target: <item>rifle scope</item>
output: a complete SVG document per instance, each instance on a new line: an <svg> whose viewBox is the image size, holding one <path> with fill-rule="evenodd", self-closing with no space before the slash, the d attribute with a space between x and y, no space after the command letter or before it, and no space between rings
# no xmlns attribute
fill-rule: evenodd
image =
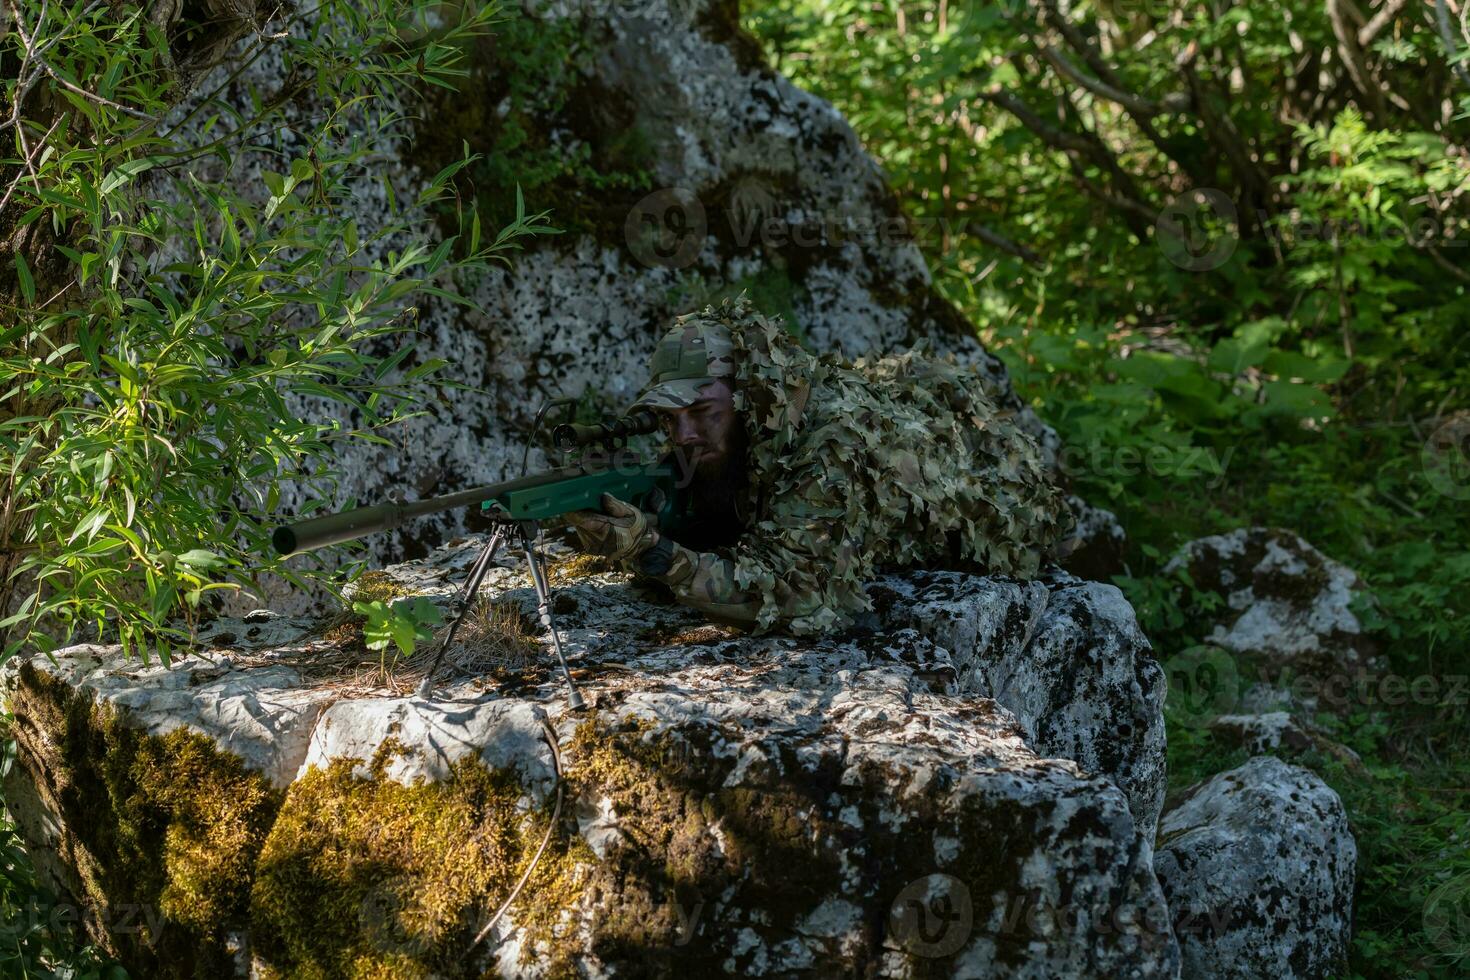
<svg viewBox="0 0 1470 980"><path fill-rule="evenodd" d="M591 424L568 423L557 425L552 431L553 445L561 452L592 444L606 444L619 445L629 437L655 432L659 427L659 416L651 409L643 408L623 417L609 416Z"/></svg>

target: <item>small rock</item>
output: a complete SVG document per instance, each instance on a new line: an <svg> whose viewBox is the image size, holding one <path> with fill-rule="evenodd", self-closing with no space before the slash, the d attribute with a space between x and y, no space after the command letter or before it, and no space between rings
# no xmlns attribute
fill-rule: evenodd
<svg viewBox="0 0 1470 980"><path fill-rule="evenodd" d="M1161 819L1155 868L1167 896L1182 954L1182 976L1200 980L1327 977L1344 969L1350 937L1357 851L1340 798L1313 773L1270 756L1256 756L1241 766L1193 786Z"/></svg>
<svg viewBox="0 0 1470 980"><path fill-rule="evenodd" d="M1369 665L1374 650L1350 604L1363 590L1363 583L1351 569L1327 557L1293 532L1276 528L1254 527L1202 538L1185 545L1164 568L1167 574L1184 567L1198 590L1215 592L1225 598L1224 608L1209 614L1213 625L1206 642L1254 660L1268 678L1290 680L1305 675L1322 678L1351 675Z"/></svg>
<svg viewBox="0 0 1470 980"><path fill-rule="evenodd" d="M1070 495L1067 500L1076 521L1065 555L1060 558L1061 566L1079 578L1104 582L1124 571L1124 554L1127 539L1124 529L1115 514L1105 509L1093 506L1078 496Z"/></svg>
<svg viewBox="0 0 1470 980"><path fill-rule="evenodd" d="M1210 725L1211 732L1219 741L1240 747L1252 753L1270 752L1290 756L1314 751L1335 758L1350 766L1361 767L1361 758L1351 749L1332 739L1310 722L1302 721L1284 710L1256 714L1234 714L1218 716Z"/></svg>

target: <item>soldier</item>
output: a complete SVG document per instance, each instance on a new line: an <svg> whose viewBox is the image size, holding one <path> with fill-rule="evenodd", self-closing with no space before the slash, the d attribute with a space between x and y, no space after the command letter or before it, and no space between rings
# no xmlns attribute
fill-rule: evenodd
<svg viewBox="0 0 1470 980"><path fill-rule="evenodd" d="M924 354L924 342L912 352L849 364L832 354L816 356L802 348L779 321L753 310L744 297L680 317L655 350L650 380L632 407L655 408L681 462L692 461L693 529L676 540L658 530L654 517L609 495L603 498L604 512L582 511L568 517L583 551L609 557L633 572L665 583L679 602L699 608L712 618L764 632L783 627L802 635L840 630L872 607L862 584L880 569L939 565L1021 577L1033 577L1072 524L1063 494L1047 479L1036 444L986 394L975 370Z"/></svg>

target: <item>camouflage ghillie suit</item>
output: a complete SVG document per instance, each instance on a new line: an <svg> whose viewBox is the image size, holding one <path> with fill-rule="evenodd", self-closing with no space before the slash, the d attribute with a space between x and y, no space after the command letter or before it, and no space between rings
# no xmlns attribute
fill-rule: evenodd
<svg viewBox="0 0 1470 980"><path fill-rule="evenodd" d="M749 438L747 497L736 505L745 530L729 554L662 545L663 559L632 566L670 585L679 600L718 617L754 625L759 633L782 625L802 635L850 626L854 613L872 608L862 586L879 568L941 565L1030 578L1071 525L1063 495L1046 478L1035 442L984 394L979 374L948 359L926 356L927 343L901 355L845 363L834 355L815 356L802 348L779 321L751 309L743 297L678 319L655 355L654 378L636 404L676 408L691 404L709 376L727 376L735 385L735 403ZM690 362L704 360L706 379L691 379Z"/></svg>

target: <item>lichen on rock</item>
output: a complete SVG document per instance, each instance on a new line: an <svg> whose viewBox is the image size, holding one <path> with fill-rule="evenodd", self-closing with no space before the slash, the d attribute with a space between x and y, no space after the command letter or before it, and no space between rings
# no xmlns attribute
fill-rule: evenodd
<svg viewBox="0 0 1470 980"><path fill-rule="evenodd" d="M1340 798L1315 775L1267 754L1186 790L1161 819L1157 871L1168 895L1182 952L1184 976L1204 978L1323 977L1339 975L1346 963L1351 928L1357 851Z"/></svg>
<svg viewBox="0 0 1470 980"><path fill-rule="evenodd" d="M1364 598L1362 582L1351 569L1327 557L1295 533L1280 529L1255 527L1195 540L1182 547L1165 568L1166 574L1185 569L1197 591L1217 593L1225 602L1209 623L1208 642L1252 661L1267 678L1348 675L1367 667L1375 651L1353 607Z"/></svg>

